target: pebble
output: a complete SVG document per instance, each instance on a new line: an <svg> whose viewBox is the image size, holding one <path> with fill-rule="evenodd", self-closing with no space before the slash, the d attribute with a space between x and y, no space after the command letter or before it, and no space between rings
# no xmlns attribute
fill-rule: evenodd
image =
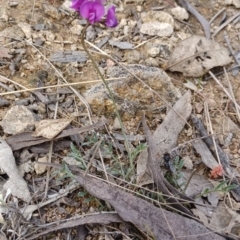
<svg viewBox="0 0 240 240"><path fill-rule="evenodd" d="M17 1L10 1L9 4L10 7L14 7L18 6L19 2Z"/></svg>
<svg viewBox="0 0 240 240"><path fill-rule="evenodd" d="M83 28L82 26L78 24L79 25L75 25L71 27L70 26L70 31L74 34L80 36L82 32Z"/></svg>
<svg viewBox="0 0 240 240"><path fill-rule="evenodd" d="M137 50L131 50L133 51L129 51L125 53L125 60L126 58L127 62L134 63L139 63L140 59L141 59L141 55L139 51Z"/></svg>
<svg viewBox="0 0 240 240"><path fill-rule="evenodd" d="M156 47L152 47L154 48L151 48L147 51L149 56L154 58L155 57L160 53L160 49Z"/></svg>
<svg viewBox="0 0 240 240"><path fill-rule="evenodd" d="M7 8L1 6L0 11L0 20L3 21L7 22L8 20Z"/></svg>
<svg viewBox="0 0 240 240"><path fill-rule="evenodd" d="M11 103L9 101L2 98L0 98L0 107L6 107L10 106Z"/></svg>
<svg viewBox="0 0 240 240"><path fill-rule="evenodd" d="M133 45L131 43L127 42L120 42L109 40L109 44L112 46L119 47L117 48L125 50L128 49L132 49L133 47Z"/></svg>
<svg viewBox="0 0 240 240"><path fill-rule="evenodd" d="M15 134L20 133L26 131L32 131L34 128L35 119L33 114L27 107L19 105L20 106L16 105L18 106L14 106L9 109L3 118L1 125L3 129L4 133L11 134Z"/></svg>
<svg viewBox="0 0 240 240"><path fill-rule="evenodd" d="M172 35L173 31L173 26L168 23L150 22L148 23L144 23L141 25L140 32L144 34L146 34L152 36L168 37Z"/></svg>
<svg viewBox="0 0 240 240"><path fill-rule="evenodd" d="M228 5L233 5L237 8L240 8L240 0L225 0L225 4Z"/></svg>
<svg viewBox="0 0 240 240"><path fill-rule="evenodd" d="M166 12L162 11L149 11L141 14L141 18L144 24L145 23L150 23L154 22L163 23L167 23L174 27L174 20L172 16Z"/></svg>
<svg viewBox="0 0 240 240"><path fill-rule="evenodd" d="M187 11L185 10L187 9L182 8L178 6L179 7L172 8L171 13L172 11L173 16L177 19L183 21L183 20L187 20L189 17L189 15Z"/></svg>
<svg viewBox="0 0 240 240"><path fill-rule="evenodd" d="M62 15L58 12L57 8L54 7L48 4L43 4L43 9L45 13L46 14L53 18L54 19L60 20L61 16Z"/></svg>

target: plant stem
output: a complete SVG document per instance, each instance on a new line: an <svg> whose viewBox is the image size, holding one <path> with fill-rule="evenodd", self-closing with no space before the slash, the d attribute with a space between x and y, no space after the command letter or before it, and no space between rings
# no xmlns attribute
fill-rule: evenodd
<svg viewBox="0 0 240 240"><path fill-rule="evenodd" d="M86 52L92 62L92 63L94 67L97 71L105 86L109 94L110 98L113 103L113 104L117 118L120 124L122 133L124 137L125 141L126 151L127 149L129 159L130 161L130 166L131 170L125 177L125 174L122 168L122 165L120 164L123 174L124 178L127 178L130 173L134 173L134 165L132 156L129 143L126 137L126 133L125 132L123 123L114 98L113 94L111 90L108 85L108 84L103 75L99 69L96 62L93 57L88 50L85 44L85 39L86 31L89 25L88 23L83 30L82 33L81 38L81 42L85 52Z"/></svg>

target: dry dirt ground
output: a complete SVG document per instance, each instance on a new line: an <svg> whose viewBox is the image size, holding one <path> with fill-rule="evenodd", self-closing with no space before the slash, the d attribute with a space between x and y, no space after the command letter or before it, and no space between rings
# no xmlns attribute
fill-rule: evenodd
<svg viewBox="0 0 240 240"><path fill-rule="evenodd" d="M227 235L235 239L240 239L239 216L239 204L240 128L239 53L240 1L223 1L190 0L191 5L209 22L209 33L215 42L208 43L206 31L190 10L188 18L182 8L179 15L173 14L177 4L174 0L134 0L112 0L107 2L116 6L119 26L114 29L107 29L103 25L89 26L86 32L86 45L108 83L115 101L114 105L89 57L84 52L80 37L86 22L70 9L68 1L52 0L27 1L23 0L0 1L0 129L1 145L5 147L0 150L0 166L3 170L2 176L1 239L179 239L222 239ZM159 209L174 201L178 207L168 209L179 217L189 216L191 227L181 230L174 227L174 220L166 230L160 221L153 221L150 216L146 216L146 224L134 217L133 208L140 212L145 203L134 201L125 192L138 196ZM73 171L70 164L78 164L84 172L83 179L87 175L97 177L102 185L97 190L78 180L80 184L73 183L78 173ZM112 200L107 199L116 190L106 188L111 185L124 191ZM62 169L36 164L37 161L58 164ZM157 183L166 178L178 192L167 186ZM156 236L158 226L162 227L169 234ZM155 21L163 26L163 30L152 30ZM123 134L120 121L116 116L116 107L120 115L124 128ZM101 219L100 212L115 214ZM190 42L180 45L181 41L195 36ZM171 194L180 198L176 200L163 194ZM191 205L181 202L185 195ZM151 135L144 124L143 115L150 130ZM88 220L78 220L86 214ZM127 198L129 209L123 203ZM95 179L88 178L93 185ZM141 27L147 23L147 30ZM176 65L180 71L173 70ZM104 185L103 179L110 184ZM190 54L191 45L194 53ZM62 87L52 86L66 84ZM213 232L221 234L212 236ZM52 120L45 123L41 120ZM186 231L184 237L181 231Z"/></svg>

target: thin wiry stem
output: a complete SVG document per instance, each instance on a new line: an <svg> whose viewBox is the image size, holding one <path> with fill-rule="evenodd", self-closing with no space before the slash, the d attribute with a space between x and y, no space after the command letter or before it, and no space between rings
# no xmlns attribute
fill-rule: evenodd
<svg viewBox="0 0 240 240"><path fill-rule="evenodd" d="M125 174L123 171L124 177L128 177L129 174L134 171L134 165L132 156L130 148L129 143L127 140L126 135L124 128L124 126L122 122L121 117L119 112L112 92L108 85L108 84L103 75L99 69L96 62L90 53L85 44L85 39L86 31L89 25L90 24L86 25L82 32L81 39L82 46L84 50L87 54L92 62L93 65L99 75L109 94L110 98L113 103L113 104L117 118L120 124L122 133L125 139L125 144L128 155L129 158L131 171L125 176Z"/></svg>

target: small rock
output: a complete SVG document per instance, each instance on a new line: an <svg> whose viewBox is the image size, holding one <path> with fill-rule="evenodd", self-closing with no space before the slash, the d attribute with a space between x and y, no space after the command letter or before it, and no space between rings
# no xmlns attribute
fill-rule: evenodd
<svg viewBox="0 0 240 240"><path fill-rule="evenodd" d="M28 24L23 22L19 22L21 23L18 23L18 26L21 28L25 35L27 39L31 38L31 26Z"/></svg>
<svg viewBox="0 0 240 240"><path fill-rule="evenodd" d="M60 62L64 63L75 62L81 63L82 62L86 62L87 60L87 54L83 51L67 51L63 52L61 51L62 52L57 52L52 54L49 58L50 61L53 62Z"/></svg>
<svg viewBox="0 0 240 240"><path fill-rule="evenodd" d="M47 166L45 165L35 163L34 168L37 174L41 174L45 172L47 168ZM46 156L41 158L40 159L39 157L38 162L42 162L44 163L48 162L48 158Z"/></svg>
<svg viewBox="0 0 240 240"><path fill-rule="evenodd" d="M183 21L183 20L187 20L189 17L189 15L187 11L185 10L187 9L182 8L178 6L179 7L172 8L171 13L172 11L173 16L177 19Z"/></svg>
<svg viewBox="0 0 240 240"><path fill-rule="evenodd" d="M186 168L191 170L192 168L193 170L193 163L190 157L189 156L185 156L183 159L184 163L184 165Z"/></svg>
<svg viewBox="0 0 240 240"><path fill-rule="evenodd" d="M141 25L140 32L144 34L146 34L152 36L168 37L172 35L173 31L173 26L168 23L150 22L148 23L144 23Z"/></svg>
<svg viewBox="0 0 240 240"><path fill-rule="evenodd" d="M118 118L116 117L114 120L113 124L112 129L113 130L121 129L121 125Z"/></svg>
<svg viewBox="0 0 240 240"><path fill-rule="evenodd" d="M155 57L160 53L160 49L156 47L152 47L154 48L151 48L148 50L148 54L149 56L154 58Z"/></svg>
<svg viewBox="0 0 240 240"><path fill-rule="evenodd" d="M141 59L141 55L139 51L137 50L133 50L131 51L127 51L125 54L125 60L126 58L127 62L132 63L139 63L140 59Z"/></svg>
<svg viewBox="0 0 240 240"><path fill-rule="evenodd" d="M37 31L39 31L44 30L45 26L45 24L41 23L43 24L37 24L33 26L33 29Z"/></svg>
<svg viewBox="0 0 240 240"><path fill-rule="evenodd" d="M24 32L22 30L18 25L14 25L14 26L6 28L2 31L0 33L0 39L5 38L5 43L9 43L13 40L11 39L23 39L25 36Z"/></svg>
<svg viewBox="0 0 240 240"><path fill-rule="evenodd" d="M72 2L69 0L65 0L61 6L62 9L68 12L75 12L75 11L72 7L71 9Z"/></svg>
<svg viewBox="0 0 240 240"><path fill-rule="evenodd" d="M9 21L8 20L7 8L1 6L0 11L0 20L5 22Z"/></svg>
<svg viewBox="0 0 240 240"><path fill-rule="evenodd" d="M151 58L147 58L145 61L146 66L155 67L159 67L160 63L159 60L158 60L155 58L149 57Z"/></svg>
<svg viewBox="0 0 240 240"><path fill-rule="evenodd" d="M55 36L52 32L48 31L46 31L46 40L52 42L54 41L55 37Z"/></svg>
<svg viewBox="0 0 240 240"><path fill-rule="evenodd" d="M78 24L79 25L75 25L71 27L70 26L70 31L74 34L80 36L82 32L83 28L82 26Z"/></svg>
<svg viewBox="0 0 240 240"><path fill-rule="evenodd" d="M141 14L141 18L144 24L145 23L155 22L162 23L167 23L174 27L174 20L172 16L168 13L163 11L149 11Z"/></svg>
<svg viewBox="0 0 240 240"><path fill-rule="evenodd" d="M117 48L125 50L128 49L132 49L133 47L133 45L131 43L127 42L120 42L109 40L109 44L112 46L119 47Z"/></svg>
<svg viewBox="0 0 240 240"><path fill-rule="evenodd" d="M237 8L240 8L240 0L225 0L225 4L228 5L233 5Z"/></svg>
<svg viewBox="0 0 240 240"><path fill-rule="evenodd" d="M8 101L2 98L0 98L0 107L6 107L10 106L11 103Z"/></svg>
<svg viewBox="0 0 240 240"><path fill-rule="evenodd" d="M54 19L60 20L61 16L62 15L58 12L57 8L56 8L52 6L47 4L43 4L43 9L45 13Z"/></svg>
<svg viewBox="0 0 240 240"><path fill-rule="evenodd" d="M32 131L34 128L35 119L33 113L24 106L12 106L14 107L10 108L3 118L1 125L3 129L4 132L8 134L15 134L20 133L26 131Z"/></svg>
<svg viewBox="0 0 240 240"><path fill-rule="evenodd" d="M14 7L18 6L19 2L17 1L10 1L9 4L10 7Z"/></svg>

